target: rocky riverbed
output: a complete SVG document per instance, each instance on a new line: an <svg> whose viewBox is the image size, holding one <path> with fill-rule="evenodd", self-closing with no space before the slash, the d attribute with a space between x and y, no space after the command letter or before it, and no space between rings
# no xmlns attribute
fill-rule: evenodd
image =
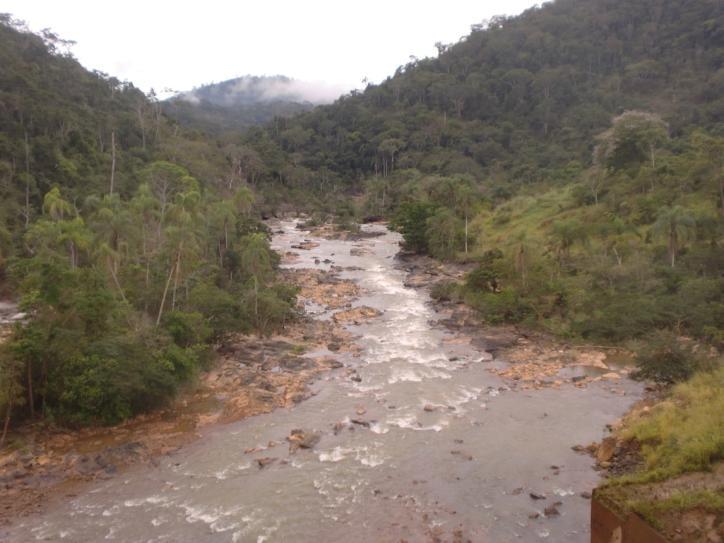
<svg viewBox="0 0 724 543"><path fill-rule="evenodd" d="M334 541L588 541L589 494L601 477L585 447L606 437L605 425L615 422L641 395L641 387L625 378L625 371L600 350L561 345L510 329L485 329L462 306L435 307L427 294L428 282L416 278L397 257L400 237L379 225L367 225L360 235L341 236L330 230L313 232L298 229L295 221L276 224L274 246L284 257L285 273L296 274L301 290L300 303L311 318L282 338L273 338L265 345L238 337L222 347L223 363L203 380L201 390L216 387L213 395L200 397L193 429L184 433L202 436L160 455L56 496L39 512L14 522L0 534L13 541L53 540L94 541L106 538L122 541Z"/></svg>
<svg viewBox="0 0 724 543"><path fill-rule="evenodd" d="M197 382L167 409L138 417L111 428L88 428L76 431L60 429L39 424L26 426L10 436L11 445L0 453L0 525L7 525L13 520L42 511L49 498L74 496L93 481L110 479L129 466L140 463L156 466L158 457L174 453L182 446L200 438L204 428L214 424L232 422L279 408L289 408L310 396L308 383L321 373L342 365L333 354L337 352L351 353L357 350L352 334L341 325L347 318L321 321L304 314L305 304L311 304L330 309L347 307L358 297L358 289L352 282L338 280L336 273L313 270L289 270L283 273L285 280L300 287L300 318L288 325L283 333L267 338L239 334L228 337L217 349L217 360L211 370L202 374ZM13 303L3 302L0 306L0 331L9 331L11 324L24 317ZM341 310L338 314L344 317L351 311Z"/></svg>

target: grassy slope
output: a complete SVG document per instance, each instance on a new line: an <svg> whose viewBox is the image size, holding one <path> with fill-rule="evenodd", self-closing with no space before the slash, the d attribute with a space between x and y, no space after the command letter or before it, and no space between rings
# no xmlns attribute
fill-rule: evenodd
<svg viewBox="0 0 724 543"><path fill-rule="evenodd" d="M656 527L669 535L673 535L684 515L715 515L720 523L724 521L724 412L724 367L710 373L700 373L690 380L673 388L668 398L647 411L643 411L626 423L620 434L625 440L635 440L641 444L642 467L636 472L612 479L599 489L597 496L623 512L633 511L643 516Z"/></svg>

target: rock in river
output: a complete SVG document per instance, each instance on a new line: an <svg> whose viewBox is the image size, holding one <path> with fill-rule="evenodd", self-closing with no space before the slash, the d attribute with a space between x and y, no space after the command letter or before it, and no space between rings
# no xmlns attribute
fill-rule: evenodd
<svg viewBox="0 0 724 543"><path fill-rule="evenodd" d="M298 448L307 449L311 449L318 443L321 438L321 434L318 432L307 431L299 429L293 429L288 437L286 438L289 443L289 448L290 452L295 452Z"/></svg>

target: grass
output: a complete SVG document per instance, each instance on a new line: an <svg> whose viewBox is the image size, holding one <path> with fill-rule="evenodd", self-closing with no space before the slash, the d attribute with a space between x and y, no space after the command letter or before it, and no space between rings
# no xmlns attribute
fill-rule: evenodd
<svg viewBox="0 0 724 543"><path fill-rule="evenodd" d="M667 531L676 526L682 513L699 510L720 515L724 509L724 485L721 479L721 463L724 459L724 366L720 365L716 370L698 373L688 381L672 388L668 398L654 406L651 411L626 424L621 437L636 440L640 445L644 463L641 469L633 473L612 479L597 490L596 496L620 513L636 512L657 528Z"/></svg>
<svg viewBox="0 0 724 543"><path fill-rule="evenodd" d="M647 500L633 500L629 505L631 510L634 510L650 522L656 527L660 527L660 518L668 513L691 510L699 508L714 513L724 510L724 490L717 491L705 490L685 491L676 493L665 499L654 502Z"/></svg>
<svg viewBox="0 0 724 543"><path fill-rule="evenodd" d="M698 373L692 379L673 388L669 399L656 405L650 415L634 422L624 433L624 438L637 440L642 446L641 450L645 463L644 470L623 478L623 482L649 482L663 480L688 472L710 470L714 463L724 459L724 366L720 366L716 371Z"/></svg>

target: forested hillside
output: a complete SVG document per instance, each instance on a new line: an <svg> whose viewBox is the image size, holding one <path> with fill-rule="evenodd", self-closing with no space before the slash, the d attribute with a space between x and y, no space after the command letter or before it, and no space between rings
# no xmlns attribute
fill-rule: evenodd
<svg viewBox="0 0 724 543"><path fill-rule="evenodd" d="M304 93L304 84L283 76L244 76L218 83L204 85L187 92L183 92L161 103L164 112L184 126L199 129L212 134L219 134L230 131L239 132L251 126L267 124L277 118L285 118L312 109L314 105Z"/></svg>
<svg viewBox="0 0 724 543"><path fill-rule="evenodd" d="M474 261L480 264L465 285L451 285L437 295L463 298L492 322L521 322L543 326L561 335L617 341L643 337L660 329L721 342L724 317L722 240L724 128L724 5L719 1L625 0L557 0L513 18L498 18L478 26L457 44L439 47L439 56L409 63L383 83L291 119L279 121L265 132L252 131L246 142L259 153L269 176L320 211L330 208L319 195L363 190L367 196L359 214L394 216L411 249L444 259Z"/></svg>
<svg viewBox="0 0 724 543"><path fill-rule="evenodd" d="M239 157L246 149L232 140L219 141L182 129L163 116L158 103L132 86L100 73L89 73L64 51L64 42L48 32L36 36L6 15L0 24L0 284L4 293L18 299L27 316L0 349L0 407L6 427L12 417L40 416L63 423L114 422L163 403L210 358L209 344L230 330L270 332L291 316L295 291L275 280L276 254L270 250L265 227L259 221L255 197L239 172Z"/></svg>
<svg viewBox="0 0 724 543"><path fill-rule="evenodd" d="M677 138L693 127L720 131L724 106L724 77L722 52L724 9L718 0L683 2L671 0L559 0L512 18L497 18L477 27L457 44L438 46L439 56L411 62L382 83L274 127L275 140L289 153L299 154L295 169L284 176L291 183L313 183L310 173L325 169L345 180L356 180L374 173L385 177L400 169L415 168L425 173L470 174L494 184L502 197L517 187L539 181L558 182L570 179L573 172L590 164L595 136L608 128L613 117L631 108L654 112L667 121L670 135Z"/></svg>
<svg viewBox="0 0 724 543"><path fill-rule="evenodd" d="M410 250L477 264L464 284L439 286L436 296L465 299L490 322L526 323L566 336L614 342L648 338L667 349L673 335L687 334L721 345L724 316L722 239L724 127L724 6L717 0L557 0L513 18L498 18L478 26L456 45L439 45L438 57L413 61L380 84L289 119L277 118L267 126L212 137L169 121L158 101L109 76L84 70L52 35L34 36L5 17L0 28L0 180L1 270L6 288L20 293L32 318L6 350L4 405L25 403L24 411L44 410L69 419L101 409L72 403L82 396L72 387L112 387L104 368L119 356L120 344L100 349L109 336L136 345L158 335L186 350L206 339L180 340L171 318L185 319L184 331L201 330L187 319L201 319L219 334L234 327L265 329L287 317L291 294L273 283L273 258L256 217L257 210L300 209L341 216L386 215L402 230ZM139 406L109 407L108 420L139 410ZM248 296L266 300L252 317L246 313ZM72 380L65 374L78 363L84 380ZM99 313L83 313L101 302L109 305ZM98 392L98 403L116 396ZM73 304L87 294L82 310Z"/></svg>

